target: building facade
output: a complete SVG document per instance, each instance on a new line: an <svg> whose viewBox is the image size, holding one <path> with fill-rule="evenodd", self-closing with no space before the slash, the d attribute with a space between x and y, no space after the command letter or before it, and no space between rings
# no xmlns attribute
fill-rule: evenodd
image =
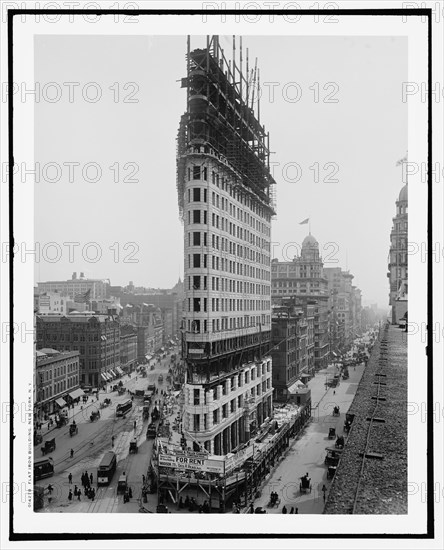
<svg viewBox="0 0 444 550"><path fill-rule="evenodd" d="M361 291L352 285L352 281L354 277L349 271L344 271L339 267L333 268L325 268L324 273L328 281L329 293L329 306L331 314L331 321L330 325L331 329L330 338L333 353L339 354L351 346L355 338L361 334Z"/></svg>
<svg viewBox="0 0 444 550"><path fill-rule="evenodd" d="M89 291L89 299L103 299L107 298L108 288L110 283L108 279L89 279L85 278L83 273L80 273L79 279L76 272L74 272L70 280L62 281L50 281L37 283L39 294L46 292L57 292L62 295L68 295L73 301L78 295L83 295Z"/></svg>
<svg viewBox="0 0 444 550"><path fill-rule="evenodd" d="M408 189L407 184L401 190L396 205L396 215L393 219L393 224L390 237L390 249L389 254L388 275L390 286L389 303L392 309L392 324L398 324L400 319L404 316L408 308L408 254L407 250L408 240Z"/></svg>
<svg viewBox="0 0 444 550"><path fill-rule="evenodd" d="M121 326L120 341L120 367L125 372L130 372L135 369L138 361L138 339L137 330L134 326Z"/></svg>
<svg viewBox="0 0 444 550"><path fill-rule="evenodd" d="M273 259L272 264L272 295L273 303L277 305L286 304L300 305L304 307L310 304L315 306L313 310L314 317L313 321L314 339L314 368L318 370L328 366L330 348L329 331L329 305L328 282L324 275L323 261L319 253L319 243L310 233L303 241L300 256L295 258L291 261L283 262Z"/></svg>
<svg viewBox="0 0 444 550"><path fill-rule="evenodd" d="M88 312L63 316L50 315L42 316L37 316L37 349L49 347L62 351L78 351L80 356L79 366L80 370L80 384L100 387L119 375L120 363L120 324L116 316L96 315Z"/></svg>
<svg viewBox="0 0 444 550"><path fill-rule="evenodd" d="M272 383L274 390L275 401L286 401L289 388L298 380L300 372L300 355L301 351L300 347L299 322L302 318L295 315L291 308L278 307L273 308L272 323L272 353L271 351L273 365L272 374Z"/></svg>
<svg viewBox="0 0 444 550"><path fill-rule="evenodd" d="M35 363L36 370L35 387L35 398L34 409L38 418L41 418L43 415L56 413L66 405L68 401L64 398L70 395L76 395L74 392L79 389L80 378L79 365L79 351L66 351L62 352L51 348L45 348L36 352Z"/></svg>
<svg viewBox="0 0 444 550"><path fill-rule="evenodd" d="M35 296L35 307L37 312L41 314L52 313L57 313L65 315L70 311L68 310L71 299L68 295L62 294L56 291L57 292L49 292L37 293Z"/></svg>
<svg viewBox="0 0 444 550"><path fill-rule="evenodd" d="M274 182L270 174L268 139L263 128L245 103L239 84L226 77L221 67L226 63L217 37L212 37L206 49L188 50L188 73L181 83L187 90L187 111L181 120L178 137L177 184L180 214L184 222L184 267L183 350L187 371L184 430L185 439L196 449L204 448L211 453L226 454L248 440L265 418L270 417L272 405L271 359L267 352L271 338L270 255L271 219L274 212L270 187ZM231 124L234 116L237 121L235 131Z"/></svg>

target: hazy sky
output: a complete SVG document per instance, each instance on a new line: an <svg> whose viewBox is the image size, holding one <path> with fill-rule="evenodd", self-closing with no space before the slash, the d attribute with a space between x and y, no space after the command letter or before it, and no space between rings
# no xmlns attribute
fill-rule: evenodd
<svg viewBox="0 0 444 550"><path fill-rule="evenodd" d="M58 243L62 254L57 262L48 261L56 249L47 248L35 270L36 281L70 278L73 271L83 271L87 277L110 278L112 283L171 288L183 272L182 248L183 229L178 216L176 185L176 135L180 117L185 109L186 93L177 80L186 75L186 37L160 37L80 36L37 36L35 44L35 79L46 89L35 109L35 160L40 163L42 178L35 191L36 214L35 218L36 240L43 247L50 242ZM243 37L243 49L249 48L250 66L257 56L262 82L261 121L269 131L277 195L277 216L272 225L273 258L293 257L309 228L298 223L309 216L312 234L318 239L326 267L347 266L355 277L353 283L362 289L364 301L388 307L387 255L395 201L402 186L401 169L395 164L407 151L407 104L401 101L401 83L407 80L407 38L370 37ZM221 37L221 44L231 58L232 39ZM97 247L87 243L99 243L102 257L95 262ZM67 242L77 243L70 258ZM202 45L202 39L194 38L191 46ZM97 173L95 166L100 166L101 177L94 183ZM93 103L100 86L101 98ZM61 99L52 102L58 92Z"/></svg>

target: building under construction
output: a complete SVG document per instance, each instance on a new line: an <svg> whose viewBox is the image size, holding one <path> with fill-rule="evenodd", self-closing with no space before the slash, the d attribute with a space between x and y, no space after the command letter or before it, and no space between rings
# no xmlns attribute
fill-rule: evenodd
<svg viewBox="0 0 444 550"><path fill-rule="evenodd" d="M184 440L196 450L220 456L235 451L250 438L272 414L271 359L269 355L271 323L270 260L271 219L275 212L273 194L275 182L270 172L269 135L260 121L260 75L256 60L251 67L247 49L244 54L241 39L232 38L233 58L228 62L217 36L206 38L206 47L192 50L189 36L186 59L188 74L180 81L187 94L187 109L180 122L177 152L177 186L180 216L184 223L185 297L183 316L183 356L187 369L187 381L185 388Z"/></svg>

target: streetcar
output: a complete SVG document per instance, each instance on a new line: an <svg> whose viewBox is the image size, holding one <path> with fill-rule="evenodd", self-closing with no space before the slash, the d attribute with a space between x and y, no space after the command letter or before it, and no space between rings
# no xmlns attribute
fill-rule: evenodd
<svg viewBox="0 0 444 550"><path fill-rule="evenodd" d="M123 403L118 405L117 404L116 413L116 417L120 417L124 416L127 412L131 410L133 405L132 400L128 400Z"/></svg>
<svg viewBox="0 0 444 550"><path fill-rule="evenodd" d="M51 457L43 458L34 461L34 482L44 478L54 476L54 463Z"/></svg>
<svg viewBox="0 0 444 550"><path fill-rule="evenodd" d="M97 474L97 485L109 485L116 469L117 463L116 454L112 451L107 451L104 455L100 463Z"/></svg>

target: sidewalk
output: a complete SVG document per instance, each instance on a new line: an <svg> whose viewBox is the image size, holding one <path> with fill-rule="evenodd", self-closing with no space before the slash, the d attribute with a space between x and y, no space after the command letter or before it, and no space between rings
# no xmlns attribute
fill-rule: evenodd
<svg viewBox="0 0 444 550"><path fill-rule="evenodd" d="M261 506L269 513L282 513L282 507L286 506L288 513L292 508L298 508L298 513L321 514L324 508L324 502L322 488L324 484L328 490L331 483L326 477L327 469L324 463L327 448L333 443L328 437L329 428L334 427L337 434L342 434L345 414L352 402L364 369L364 364L350 369L350 378L345 381L341 380L340 385L335 388L325 388L326 373L334 370L330 367L320 371L307 383L312 392L312 416L311 421L303 431L301 435L292 442L273 470L264 484L260 487L261 497L254 501L254 508ZM300 477L308 471L312 485L312 491L306 494L301 494L299 489ZM280 503L278 507L266 508L272 491L278 492ZM340 406L340 417L333 417L332 413L334 405Z"/></svg>

